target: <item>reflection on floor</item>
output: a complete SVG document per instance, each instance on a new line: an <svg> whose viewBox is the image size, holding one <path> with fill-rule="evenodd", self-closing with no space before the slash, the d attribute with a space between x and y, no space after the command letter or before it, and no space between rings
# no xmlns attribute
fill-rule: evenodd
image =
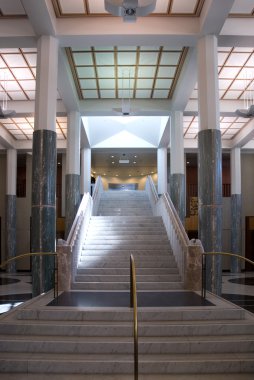
<svg viewBox="0 0 254 380"><path fill-rule="evenodd" d="M21 273L11 274L0 272L0 313L3 313L23 302L31 298L31 277L30 273ZM248 310L254 313L254 272L247 272L239 274L223 273L222 296L227 299ZM174 297L172 293L171 301L165 294L161 297L161 302L176 302L178 301L173 301ZM150 302L156 302L156 297L152 294ZM146 302L144 297L139 297L139 302ZM193 298L189 298L189 301L184 302L194 302ZM130 297L126 295L126 299L128 303Z"/></svg>
<svg viewBox="0 0 254 380"><path fill-rule="evenodd" d="M75 291L71 292L65 292L48 304L48 306L61 306L84 307L129 307L130 303L130 293L125 291L117 292L96 292ZM162 307L195 306L210 306L214 304L204 299L196 293L189 291L174 291L166 292L168 291L158 292L142 292L142 291L137 294L138 307Z"/></svg>
<svg viewBox="0 0 254 380"><path fill-rule="evenodd" d="M253 313L254 313L254 272L244 272L246 273L235 274L227 273L223 273L222 284L222 297L244 308Z"/></svg>

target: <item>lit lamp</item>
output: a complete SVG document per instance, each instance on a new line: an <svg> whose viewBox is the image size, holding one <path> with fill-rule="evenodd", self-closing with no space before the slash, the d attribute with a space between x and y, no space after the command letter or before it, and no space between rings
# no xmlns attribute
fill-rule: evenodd
<svg viewBox="0 0 254 380"><path fill-rule="evenodd" d="M8 101L7 88L6 73L3 69L2 74L3 72L3 78L1 78L0 89L1 95L1 99L2 103L0 105L0 119L7 118L14 116L17 113L13 110L8 110L7 103Z"/></svg>
<svg viewBox="0 0 254 380"><path fill-rule="evenodd" d="M135 22L138 17L142 17L147 15L154 11L156 4L156 0L104 0L105 10L115 16L123 17L123 22Z"/></svg>
<svg viewBox="0 0 254 380"><path fill-rule="evenodd" d="M248 118L253 118L254 116L254 78L253 73L245 71L245 77L244 104L244 108L242 109L238 109L236 110L236 114L241 117Z"/></svg>

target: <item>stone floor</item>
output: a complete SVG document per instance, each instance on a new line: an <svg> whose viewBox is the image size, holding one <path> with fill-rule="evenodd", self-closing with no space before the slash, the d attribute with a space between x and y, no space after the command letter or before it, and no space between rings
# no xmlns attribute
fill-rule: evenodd
<svg viewBox="0 0 254 380"><path fill-rule="evenodd" d="M20 272L13 274L8 274L0 271L0 313L3 313L11 309L26 300L31 299L31 277L30 273ZM222 287L223 297L254 313L254 272L249 272L238 274L233 274L225 272L223 275L223 283Z"/></svg>

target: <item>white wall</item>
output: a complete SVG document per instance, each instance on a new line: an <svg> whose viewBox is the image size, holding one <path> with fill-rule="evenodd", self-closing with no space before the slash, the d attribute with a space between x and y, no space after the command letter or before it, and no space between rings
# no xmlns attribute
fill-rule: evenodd
<svg viewBox="0 0 254 380"><path fill-rule="evenodd" d="M102 181L104 189L104 190L108 190L108 185L109 183L118 184L127 184L138 183L138 190L144 190L145 188L146 181L147 177L146 176L138 177L120 177L122 176L116 177L112 177L104 176L106 177L102 177ZM156 185L157 185L157 174L153 174L152 177L152 178Z"/></svg>

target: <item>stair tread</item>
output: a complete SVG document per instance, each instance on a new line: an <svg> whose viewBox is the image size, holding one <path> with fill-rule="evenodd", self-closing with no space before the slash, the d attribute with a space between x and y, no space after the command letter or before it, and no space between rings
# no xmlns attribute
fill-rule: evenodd
<svg viewBox="0 0 254 380"><path fill-rule="evenodd" d="M56 353L42 353L44 352L37 353L33 352L25 353L19 353L18 358L15 352L11 353L2 352L1 355L0 362L7 359L13 356L13 360L18 362L20 361L29 359L30 361L37 360L42 361L46 360L53 361L57 360L63 362L69 359L73 362L83 361L81 362L92 361L98 362L105 361L117 361L119 360L133 363L133 354L115 354L117 353L109 354L82 354L74 352L66 354ZM220 362L226 361L253 360L254 356L254 353L223 353L223 357L220 352L218 354L214 353L204 353L200 354L190 353L188 355L184 354L161 354L157 355L149 354L139 354L139 362L157 362L170 361L191 362L194 360L206 361L207 362L217 360L222 361Z"/></svg>

